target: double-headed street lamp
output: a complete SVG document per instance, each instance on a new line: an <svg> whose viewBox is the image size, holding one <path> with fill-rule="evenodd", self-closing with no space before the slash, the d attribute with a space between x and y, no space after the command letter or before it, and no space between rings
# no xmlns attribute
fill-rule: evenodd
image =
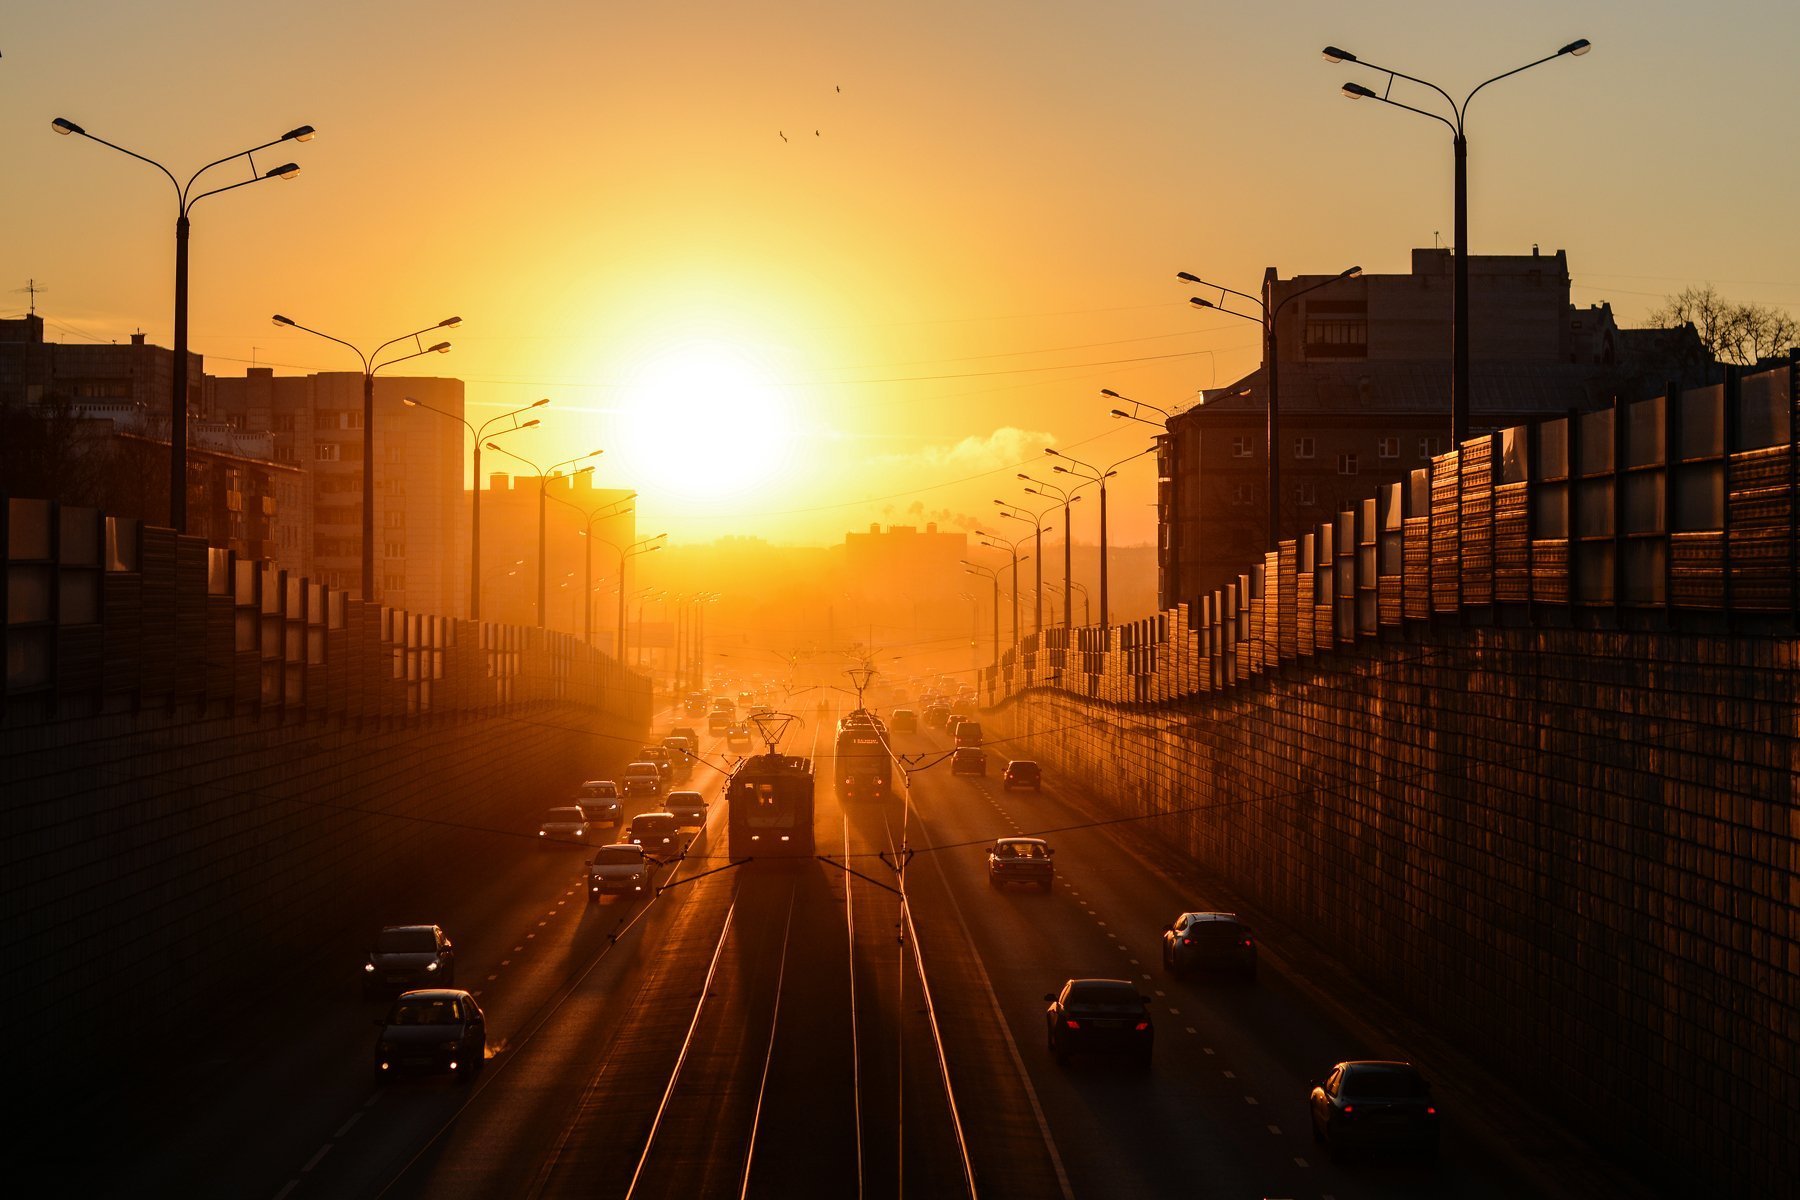
<svg viewBox="0 0 1800 1200"><path fill-rule="evenodd" d="M1257 323L1263 328L1266 395L1266 550L1278 548L1280 532L1279 467L1280 408L1277 322L1282 309L1293 300L1340 280L1356 278L1362 274L1361 266L1353 266L1292 293L1271 305L1273 283L1265 278L1264 295L1254 296L1204 280L1189 272L1177 272L1178 280L1219 290L1221 298L1216 302L1197 297L1190 298L1190 304ZM1251 315L1224 307L1226 293L1258 305L1259 315ZM1106 607L1102 587L1102 611Z"/></svg>
<svg viewBox="0 0 1800 1200"><path fill-rule="evenodd" d="M508 456L532 468L539 475L540 495L538 509L538 570L536 626L543 629L546 624L546 503L548 482L552 473L603 453L600 448L541 469L527 457L505 449L490 441L486 444L489 449ZM593 472L594 464L588 464L571 473L577 475Z"/></svg>
<svg viewBox="0 0 1800 1200"><path fill-rule="evenodd" d="M1041 633L1043 627L1042 616L1043 569L1042 545L1043 517L1060 506L1060 502L1053 503L1037 513L1001 499L996 499L992 502L1001 509L1001 516L1020 521L1032 526L1034 535L1034 553L1036 560L1036 579L1034 595L1034 633Z"/></svg>
<svg viewBox="0 0 1800 1200"><path fill-rule="evenodd" d="M593 641L593 605L592 594L594 589L592 548L595 540L593 529L595 521L626 516L636 511L631 506L637 495L635 491L623 497L600 505L590 511L560 496L552 496L557 502L573 509L583 517L584 561L586 601L584 605L584 641L591 645Z"/></svg>
<svg viewBox="0 0 1800 1200"><path fill-rule="evenodd" d="M277 313L271 317L274 324L297 329L348 348L358 355L363 367L363 403L362 438L363 442L362 517L362 599L370 604L376 600L374 557L374 376L379 369L431 353L447 353L452 347L447 340L426 347L422 339L424 334L440 328L453 328L461 324L461 317L450 317L422 329L390 339L367 353L347 341L301 324L286 316ZM411 338L415 343L415 350L379 362L375 361L384 349Z"/></svg>
<svg viewBox="0 0 1800 1200"><path fill-rule="evenodd" d="M1062 507L1064 514L1064 589L1066 595L1071 579L1072 536L1071 531L1070 506L1081 498L1076 494L1083 483L1066 489L1019 472L1017 478L1031 485L1024 489L1026 493L1057 501L1055 507ZM1065 629L1072 628L1072 607L1065 597L1063 625Z"/></svg>
<svg viewBox="0 0 1800 1200"><path fill-rule="evenodd" d="M1070 465L1054 465L1051 471L1071 475L1099 485L1100 509L1099 566L1100 612L1102 627L1109 623L1107 498L1106 481L1114 475L1118 466L1157 449L1154 444L1121 459L1103 469L1076 459L1051 448L1045 448L1044 453Z"/></svg>
<svg viewBox="0 0 1800 1200"><path fill-rule="evenodd" d="M992 612L993 650L995 670L998 670L1000 659L998 618L999 614L999 596L998 573L996 569L964 559L960 561L967 573L988 578L993 587Z"/></svg>
<svg viewBox="0 0 1800 1200"><path fill-rule="evenodd" d="M625 662L626 646L627 593L625 588L626 564L631 557L662 549L668 534L660 533L642 539L623 547L603 539L590 539L612 548L618 556L619 601L616 634L615 658L622 666Z"/></svg>
<svg viewBox="0 0 1800 1200"><path fill-rule="evenodd" d="M1475 94L1488 85L1560 57L1585 55L1592 47L1585 37L1568 43L1554 53L1486 80L1468 93L1460 105L1439 86L1413 76L1358 59L1356 55L1331 45L1321 51L1326 61L1354 63L1389 76L1386 88L1380 93L1353 82L1344 83L1342 95L1352 99L1369 98L1440 121L1453 132L1454 170L1454 251L1451 449L1456 449L1468 435L1470 412L1470 376L1467 203L1467 143L1464 128L1468 106ZM1405 79L1435 91L1448 102L1454 119L1391 99L1390 95L1395 78Z"/></svg>
<svg viewBox="0 0 1800 1200"><path fill-rule="evenodd" d="M549 404L549 399L545 398L491 419L477 428L464 418L410 397L403 397L403 405L423 409L462 423L471 433L474 442L472 464L473 478L472 499L470 620L480 620L481 559L480 511L482 487L481 464L481 451L490 426L506 421L513 421L509 427L496 431L494 437L537 426L541 423L535 418L520 423L516 418L521 414Z"/></svg>
<svg viewBox="0 0 1800 1200"><path fill-rule="evenodd" d="M163 164L96 136L66 118L59 117L52 120L52 127L60 136L79 135L157 168L169 178L177 193L174 329L174 363L171 404L170 523L177 533L187 533L186 478L186 426L188 383L188 253L191 210L201 199L269 178L293 179L301 170L297 164L290 162L259 173L252 158L255 153L287 141L308 142L316 135L313 126L305 125L292 129L277 139L215 161L198 169L183 186ZM245 159L251 171L251 178L196 194L192 191L199 177L212 168L241 157Z"/></svg>
<svg viewBox="0 0 1800 1200"><path fill-rule="evenodd" d="M977 536L988 539L980 544L988 548L1005 551L1011 555L1011 583L1012 599L1010 633L1012 641L1016 643L1020 640L1018 589L1018 567L1021 557L1018 550L1025 538L1010 540L990 531L975 529Z"/></svg>

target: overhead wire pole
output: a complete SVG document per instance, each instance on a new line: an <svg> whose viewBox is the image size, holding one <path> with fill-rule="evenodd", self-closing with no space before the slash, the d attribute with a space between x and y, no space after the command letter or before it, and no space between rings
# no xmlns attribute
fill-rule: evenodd
<svg viewBox="0 0 1800 1200"><path fill-rule="evenodd" d="M161 170L176 189L178 204L174 290L173 364L170 419L170 525L178 534L188 533L187 512L186 456L187 444L189 261L190 214L199 200L270 178L294 179L301 169L293 161L258 174L253 154L287 141L307 142L317 134L309 124L292 129L276 139L212 162L198 169L183 186L165 165L87 132L83 127L61 116L51 121L52 129L61 136L78 135ZM239 158L246 159L252 178L194 195L190 194L197 180L208 170Z"/></svg>
<svg viewBox="0 0 1800 1200"><path fill-rule="evenodd" d="M424 409L463 424L473 436L471 538L470 620L480 620L480 567L481 531L480 516L482 487L481 466L481 450L490 426L511 419L515 424L494 433L495 437L537 426L541 423L539 418L517 423L518 415L549 404L549 399L545 398L491 419L477 428L464 418L410 397L403 397L403 405Z"/></svg>

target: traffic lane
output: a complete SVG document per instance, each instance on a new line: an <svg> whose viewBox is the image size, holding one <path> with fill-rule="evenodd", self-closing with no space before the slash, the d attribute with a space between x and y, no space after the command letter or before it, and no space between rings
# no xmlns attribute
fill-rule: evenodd
<svg viewBox="0 0 1800 1200"><path fill-rule="evenodd" d="M491 1051L485 1070L466 1088L440 1080L398 1081L387 1085L359 1128L337 1141L332 1155L308 1173L302 1195L479 1196L525 1194L570 1136L580 1113L590 1104L595 1065L610 1054L629 1002L673 964L663 952L673 933L692 920L692 908L706 893L686 887L670 891L656 904L610 896L582 909L572 927L579 957L572 963L555 953L533 963L529 946L523 963L530 978L552 986L547 993L520 988L516 1004L500 991L488 1011Z"/></svg>
<svg viewBox="0 0 1800 1200"><path fill-rule="evenodd" d="M925 914L937 891L928 884L935 876L952 907L960 911L992 983L1010 1032L1047 1120L1076 1196L1172 1195L1192 1187L1197 1175L1226 1194L1249 1194L1269 1178L1268 1168L1245 1155L1232 1139L1196 1138L1195 1130L1214 1129L1236 1116L1231 1106L1205 1076L1169 1069L1167 1015L1152 1011L1157 1030L1156 1064L1147 1072L1123 1060L1078 1057L1065 1066L1056 1065L1046 1050L1045 994L1056 992L1067 978L1121 978L1149 988L1132 956L1064 892L1009 887L996 891L986 881L984 841L1013 833L976 781L965 778L923 782L916 790L921 826L934 846L955 846L928 855L926 888L916 882L921 864L914 862L915 910ZM932 964L932 945L927 941L921 951Z"/></svg>
<svg viewBox="0 0 1800 1200"><path fill-rule="evenodd" d="M1053 844L1063 849L1056 860L1065 884L1093 921L1108 921L1154 978L1150 991L1179 1011L1213 1052L1194 1068L1227 1076L1265 1120L1261 1126L1279 1140L1293 1168L1342 1195L1451 1194L1477 1196L1515 1195L1531 1191L1529 1184L1477 1140L1458 1136L1453 1113L1447 1121L1443 1164L1434 1168L1400 1156L1361 1162L1348 1171L1332 1167L1312 1144L1306 1097L1311 1080L1344 1058L1388 1056L1393 1051L1370 1045L1361 1031L1346 1026L1276 971L1263 970L1259 983L1247 987L1216 979L1173 980L1161 971L1162 928L1180 912L1230 907L1194 894L1196 884L1178 884L1148 866L1132 842L1152 833L1158 821L1092 826L1086 814L1064 803L1052 787L1042 800L1019 791L994 800L1021 829L1048 831ZM1253 1140L1258 1121L1240 1122L1245 1136ZM1276 1178L1291 1174L1284 1166Z"/></svg>

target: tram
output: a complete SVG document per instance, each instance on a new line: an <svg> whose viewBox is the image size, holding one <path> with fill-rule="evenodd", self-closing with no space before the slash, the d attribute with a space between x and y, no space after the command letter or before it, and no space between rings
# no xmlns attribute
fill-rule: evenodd
<svg viewBox="0 0 1800 1200"><path fill-rule="evenodd" d="M834 777L837 793L844 800L882 800L889 797L893 772L892 757L885 742L886 728L871 714L858 710L839 722L835 740Z"/></svg>
<svg viewBox="0 0 1800 1200"><path fill-rule="evenodd" d="M772 752L745 758L732 775L727 786L728 830L728 854L732 860L812 857L815 852L813 825L814 809L814 766L810 758Z"/></svg>

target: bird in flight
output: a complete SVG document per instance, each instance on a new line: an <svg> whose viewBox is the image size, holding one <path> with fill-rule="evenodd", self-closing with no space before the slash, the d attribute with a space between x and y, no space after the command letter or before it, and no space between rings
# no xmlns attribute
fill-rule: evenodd
<svg viewBox="0 0 1800 1200"><path fill-rule="evenodd" d="M778 130L778 136L780 136L784 143L789 141L786 136L784 132Z"/></svg>
<svg viewBox="0 0 1800 1200"><path fill-rule="evenodd" d="M821 136L820 135L820 131L816 129L815 130L815 137Z"/></svg>

